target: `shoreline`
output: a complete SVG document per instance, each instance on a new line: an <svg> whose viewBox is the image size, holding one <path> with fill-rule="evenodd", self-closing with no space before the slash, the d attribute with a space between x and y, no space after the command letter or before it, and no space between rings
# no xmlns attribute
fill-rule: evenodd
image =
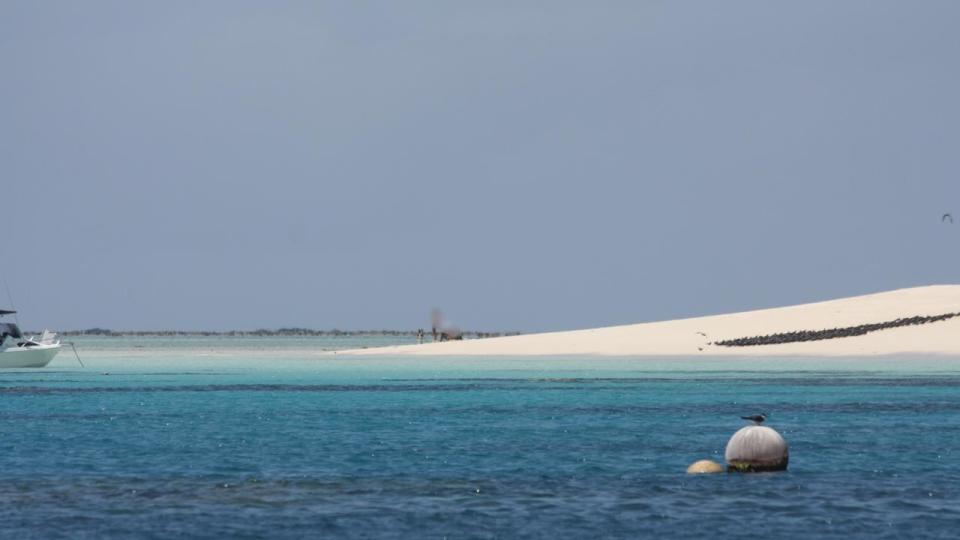
<svg viewBox="0 0 960 540"><path fill-rule="evenodd" d="M195 330L117 330L97 328L82 330L70 330L58 332L61 336L79 337L174 337L178 336L193 337L363 337L378 336L391 337L404 336L417 337L417 330L318 330L299 328L286 329L282 328L274 330L268 329L246 330L211 331ZM494 332L474 331L465 331L461 334L477 339L523 335L518 331Z"/></svg>
<svg viewBox="0 0 960 540"><path fill-rule="evenodd" d="M622 325L592 329L457 341L336 351L336 355L455 356L501 356L700 357L857 357L902 356L960 357L960 317L955 316L960 310L960 285L932 285L784 307L666 321Z"/></svg>

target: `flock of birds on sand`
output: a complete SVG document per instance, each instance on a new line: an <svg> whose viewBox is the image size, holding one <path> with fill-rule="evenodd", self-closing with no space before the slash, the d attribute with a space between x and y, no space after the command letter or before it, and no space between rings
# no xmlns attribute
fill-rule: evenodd
<svg viewBox="0 0 960 540"><path fill-rule="evenodd" d="M755 425L761 425L766 419L767 415L764 413L760 414L745 416L741 416L740 418L751 422ZM945 222L954 223L954 219L951 213L944 213L941 219L941 223ZM695 332L702 336L706 337L706 334L702 332ZM700 347L699 350L703 350Z"/></svg>
<svg viewBox="0 0 960 540"><path fill-rule="evenodd" d="M765 421L767 417L766 412L761 414L752 415L746 416L741 416L742 419L753 423L753 425L761 425ZM941 219L941 222L948 222L952 224L955 222L951 213L944 213ZM702 332L696 332L696 334L706 337L706 334ZM699 350L703 350L700 347Z"/></svg>
<svg viewBox="0 0 960 540"><path fill-rule="evenodd" d="M741 416L740 418L751 422L755 425L760 425L766 420L767 414L763 413L761 414L752 415L746 416ZM941 222L948 222L952 224L955 222L951 213L946 213L942 215ZM702 332L695 332L702 336L706 337L706 334Z"/></svg>

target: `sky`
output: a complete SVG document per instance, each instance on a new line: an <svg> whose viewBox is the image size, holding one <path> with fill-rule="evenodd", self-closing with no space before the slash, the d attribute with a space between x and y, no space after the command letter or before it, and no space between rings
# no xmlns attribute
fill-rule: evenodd
<svg viewBox="0 0 960 540"><path fill-rule="evenodd" d="M5 230L0 269L24 327L217 330L291 326L350 329L428 327L431 308L440 307L450 322L472 330L559 330L668 319L791 304L934 283L960 283L960 69L960 3L947 1L512 2L76 1L5 0L0 5L0 207ZM940 222L944 212L956 212L958 225Z"/></svg>

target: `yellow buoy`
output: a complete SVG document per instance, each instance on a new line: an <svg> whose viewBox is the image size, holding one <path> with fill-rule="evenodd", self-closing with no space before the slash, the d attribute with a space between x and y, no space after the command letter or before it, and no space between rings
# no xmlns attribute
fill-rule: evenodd
<svg viewBox="0 0 960 540"><path fill-rule="evenodd" d="M691 474L719 473L725 470L723 466L711 460L700 460L695 462L688 467L686 473Z"/></svg>

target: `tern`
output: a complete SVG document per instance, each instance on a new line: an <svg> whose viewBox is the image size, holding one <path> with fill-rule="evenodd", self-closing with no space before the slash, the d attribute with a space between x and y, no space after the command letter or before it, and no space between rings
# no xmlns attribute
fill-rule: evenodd
<svg viewBox="0 0 960 540"><path fill-rule="evenodd" d="M766 418L766 414L757 414L759 415L741 416L741 418L745 420L752 421L755 425L759 425L764 422Z"/></svg>

